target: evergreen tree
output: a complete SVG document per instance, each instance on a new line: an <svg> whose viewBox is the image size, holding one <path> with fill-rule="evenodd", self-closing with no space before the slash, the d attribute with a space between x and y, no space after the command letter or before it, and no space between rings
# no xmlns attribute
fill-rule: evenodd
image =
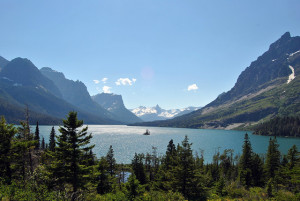
<svg viewBox="0 0 300 201"><path fill-rule="evenodd" d="M135 200L135 198L143 193L143 190L141 186L140 185L139 181L134 174L131 174L128 179L128 181L126 185L127 192L128 192L127 194L127 198L130 200Z"/></svg>
<svg viewBox="0 0 300 201"><path fill-rule="evenodd" d="M35 149L37 150L40 149L40 143L39 128L39 124L37 120L35 132L34 139L36 141L36 145Z"/></svg>
<svg viewBox="0 0 300 201"><path fill-rule="evenodd" d="M9 184L11 183L12 175L12 171L11 167L12 157L11 149L12 149L13 138L17 132L16 128L11 124L7 124L5 119L2 115L0 122L0 170L0 179L3 178L6 183Z"/></svg>
<svg viewBox="0 0 300 201"><path fill-rule="evenodd" d="M274 178L277 170L279 169L280 165L280 153L278 149L279 148L279 144L277 142L276 136L274 139L270 138L269 143L267 154L266 158L265 169L268 179L273 178Z"/></svg>
<svg viewBox="0 0 300 201"><path fill-rule="evenodd" d="M147 183L147 180L145 172L144 163L143 165L144 158L144 154L139 154L135 153L135 155L132 161L132 165L133 173L134 173L136 177L142 185Z"/></svg>
<svg viewBox="0 0 300 201"><path fill-rule="evenodd" d="M87 182L89 172L90 174L91 168L82 164L86 161L84 161L83 155L94 147L95 145L89 146L90 140L93 136L91 134L87 134L88 127L83 128L82 130L78 131L78 128L82 127L83 121L77 119L77 112L70 112L66 120L63 120L63 126L59 130L61 135L57 136L58 146L54 155L55 161L52 169L53 177L57 177L57 181L62 184L68 183L72 185L72 189L74 196L78 189L83 187ZM74 197L71 199L75 199Z"/></svg>
<svg viewBox="0 0 300 201"><path fill-rule="evenodd" d="M295 165L295 164L297 161L298 160L297 155L299 152L298 153L297 147L298 146L294 145L289 149L287 157L289 161L289 169L292 169Z"/></svg>
<svg viewBox="0 0 300 201"><path fill-rule="evenodd" d="M224 192L222 191L224 191L225 183L224 179L222 176L221 179L217 182L216 187L216 193L221 196L223 196Z"/></svg>
<svg viewBox="0 0 300 201"><path fill-rule="evenodd" d="M168 144L165 158L164 163L166 167L167 170L170 166L174 165L175 159L176 153L177 155L175 144L174 146L173 140L172 138L169 142L169 144Z"/></svg>
<svg viewBox="0 0 300 201"><path fill-rule="evenodd" d="M43 136L42 140L41 149L44 150L45 150L46 146L45 148L45 140Z"/></svg>
<svg viewBox="0 0 300 201"><path fill-rule="evenodd" d="M55 141L55 130L53 125L52 127L49 140L49 150L53 152L55 151L56 142Z"/></svg>
<svg viewBox="0 0 300 201"><path fill-rule="evenodd" d="M248 134L246 132L244 139L243 150L242 154L240 158L239 169L239 177L240 181L244 186L249 187L251 186L252 176L252 170L251 172L252 164L252 149Z"/></svg>
<svg viewBox="0 0 300 201"><path fill-rule="evenodd" d="M251 170L252 180L253 186L263 187L265 182L264 181L264 176L263 161L259 155L255 153L253 153L252 160L252 165Z"/></svg>
<svg viewBox="0 0 300 201"><path fill-rule="evenodd" d="M187 199L191 196L193 187L193 181L195 178L195 163L191 147L192 144L189 141L187 136L184 137L186 138L182 141L182 145L178 147L179 165L175 168L176 174L176 184L178 191L182 193Z"/></svg>
<svg viewBox="0 0 300 201"><path fill-rule="evenodd" d="M33 140L34 136L30 132L30 126L27 124L29 123L28 119L24 122L20 122L21 126L17 128L18 131L12 147L12 149L13 155L12 153L14 163L13 170L15 174L14 176L17 178L25 180L27 175L31 175L33 172L33 165L32 152L35 147L36 143L37 142Z"/></svg>
<svg viewBox="0 0 300 201"><path fill-rule="evenodd" d="M109 165L108 169L111 176L112 176L116 173L115 172L116 161L114 157L114 152L112 146L113 145L110 145L109 150L106 156L106 157L107 162Z"/></svg>
<svg viewBox="0 0 300 201"><path fill-rule="evenodd" d="M103 194L107 193L111 191L111 186L110 181L109 172L107 172L107 170L109 167L107 160L103 157L102 156L99 162L98 169L99 173L97 189L97 193L99 194Z"/></svg>

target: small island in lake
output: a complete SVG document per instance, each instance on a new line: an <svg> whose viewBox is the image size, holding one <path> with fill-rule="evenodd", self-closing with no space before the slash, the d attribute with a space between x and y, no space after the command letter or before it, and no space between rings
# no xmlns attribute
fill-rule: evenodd
<svg viewBox="0 0 300 201"><path fill-rule="evenodd" d="M147 128L146 131L143 135L150 135L150 132Z"/></svg>

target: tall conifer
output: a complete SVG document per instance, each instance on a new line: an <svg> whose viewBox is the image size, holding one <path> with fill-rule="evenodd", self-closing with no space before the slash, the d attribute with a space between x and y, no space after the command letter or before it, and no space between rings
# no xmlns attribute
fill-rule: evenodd
<svg viewBox="0 0 300 201"><path fill-rule="evenodd" d="M278 145L276 137L272 138L274 139L270 138L269 143L266 159L265 168L267 175L268 179L273 178L274 178L275 175L277 170L279 169L280 165L280 153L278 149L279 147L279 143Z"/></svg>
<svg viewBox="0 0 300 201"><path fill-rule="evenodd" d="M17 132L16 128L11 124L6 124L6 121L4 117L1 117L0 124L0 172L0 178L4 178L4 181L8 184L12 183L11 182L12 176L12 167L11 169L12 155L11 151L12 147L12 141L14 136Z"/></svg>
<svg viewBox="0 0 300 201"><path fill-rule="evenodd" d="M56 147L55 138L55 130L53 125L52 127L49 140L49 150L53 152L55 151L55 145Z"/></svg>
<svg viewBox="0 0 300 201"><path fill-rule="evenodd" d="M115 173L116 160L115 160L114 156L114 152L112 146L113 145L110 145L109 150L106 156L106 159L109 166L108 167L109 172L112 177Z"/></svg>
<svg viewBox="0 0 300 201"><path fill-rule="evenodd" d="M252 149L248 134L246 133L244 138L243 151L240 159L239 170L239 178L241 183L247 187L249 187L251 186L252 174L251 167L252 169L252 158L253 152L252 154Z"/></svg>
<svg viewBox="0 0 300 201"><path fill-rule="evenodd" d="M61 184L65 184L68 183L72 185L72 191L74 196L80 187L81 189L87 182L89 177L88 176L92 168L85 165L84 157L83 157L85 153L90 151L94 146L89 145L92 135L87 133L88 127L83 127L81 131L77 129L83 126L83 121L77 119L77 112L70 112L67 119L63 120L63 126L59 128L61 135L57 136L58 144L54 155L55 159L53 170L53 176L57 177L57 181ZM73 200L76 196L72 198Z"/></svg>
<svg viewBox="0 0 300 201"><path fill-rule="evenodd" d="M37 150L40 149L40 143L39 128L39 124L37 120L35 132L34 139L36 141L36 145L35 149Z"/></svg>

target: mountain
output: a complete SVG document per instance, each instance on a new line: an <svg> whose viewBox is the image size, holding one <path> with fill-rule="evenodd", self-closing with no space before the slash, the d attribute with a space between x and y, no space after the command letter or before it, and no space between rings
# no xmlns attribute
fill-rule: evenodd
<svg viewBox="0 0 300 201"><path fill-rule="evenodd" d="M9 63L9 61L4 58L0 56L0 72L1 70L5 65Z"/></svg>
<svg viewBox="0 0 300 201"><path fill-rule="evenodd" d="M65 78L64 74L60 72L58 72L48 67L40 68L40 72L45 76L54 82L54 83L62 93L62 98L66 101L79 108L94 115L102 117L109 119L115 119L119 121L123 121L120 119L115 116L111 113L106 110L94 101L92 99L89 93L85 84L80 81L75 81Z"/></svg>
<svg viewBox="0 0 300 201"><path fill-rule="evenodd" d="M191 107L180 109L174 109L166 110L159 107L161 106L157 105L154 107L147 107L141 106L137 108L131 110L135 115L139 117L144 121L149 121L164 120L169 119L186 114L196 110L200 108L201 107Z"/></svg>
<svg viewBox="0 0 300 201"><path fill-rule="evenodd" d="M91 97L97 103L107 110L115 115L118 119L122 119L124 122L129 123L141 122L142 120L135 115L127 109L126 108L123 102L122 96L120 95L113 94L109 93L102 93Z"/></svg>
<svg viewBox="0 0 300 201"><path fill-rule="evenodd" d="M300 75L300 47L300 36L292 37L288 31L277 41L270 45L269 49L255 61L240 74L234 87L229 91L220 95L213 101L201 109L186 115L181 116L171 120L146 123L142 125L179 127L202 128L225 128L230 129L238 127L242 129L252 124L269 119L277 115L300 115Z"/></svg>
<svg viewBox="0 0 300 201"><path fill-rule="evenodd" d="M13 81L15 85L21 85L27 87L37 87L43 90L48 91L54 95L58 97L62 97L62 96L59 90L52 81L47 78L40 73L40 72L29 59L17 58L15 59L5 65L1 72L1 77Z"/></svg>
<svg viewBox="0 0 300 201"><path fill-rule="evenodd" d="M30 61L28 59L16 58L11 61L4 67L0 73L0 96L1 106L0 115L5 115L6 118L11 119L15 124L24 113L23 111L27 104L30 111L30 115L37 117L35 118L42 117L46 120L41 123L49 124L48 123L54 124L59 119L65 118L69 111L78 111L78 117L82 119L87 123L94 124L114 124L118 122L91 114L63 100L62 95L59 90L53 82L43 75L40 72L36 66Z"/></svg>

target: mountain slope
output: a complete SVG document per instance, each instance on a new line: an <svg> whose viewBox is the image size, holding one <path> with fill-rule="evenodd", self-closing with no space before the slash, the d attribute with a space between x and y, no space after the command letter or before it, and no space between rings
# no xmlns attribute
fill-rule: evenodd
<svg viewBox="0 0 300 201"><path fill-rule="evenodd" d="M15 59L14 59L10 62L6 64L6 65L2 70L0 76L8 79L14 82L14 84L19 85L30 87L37 87L49 92L58 97L62 97L62 96L59 90L54 84L53 82L41 74L40 72L29 59L17 58Z"/></svg>
<svg viewBox="0 0 300 201"><path fill-rule="evenodd" d="M275 115L286 115L284 114L297 115L300 113L300 81L298 75L300 75L300 37L291 37L289 33L285 33L281 38L274 43L270 45L269 50L261 56L242 72L233 88L229 91L222 94L213 101L200 110L166 121L147 123L143 125L179 127L206 128L233 128L238 125L249 123L254 123L264 119L267 119ZM288 79L293 77L294 80Z"/></svg>
<svg viewBox="0 0 300 201"><path fill-rule="evenodd" d="M0 72L1 70L5 65L9 63L10 62L6 59L0 56Z"/></svg>
<svg viewBox="0 0 300 201"><path fill-rule="evenodd" d="M121 122L122 120L114 116L114 115L103 108L93 100L87 90L87 87L80 81L75 81L67 79L65 77L63 73L55 71L48 67L45 67L39 70L45 76L54 82L54 84L58 87L62 94L62 96L64 100L81 109L94 115L104 118L117 120Z"/></svg>
<svg viewBox="0 0 300 201"><path fill-rule="evenodd" d="M73 110L78 111L78 116L86 122L84 123L97 124L114 124L119 122L108 119L99 117L88 113L68 103L51 92L53 92L59 95L59 91L52 81L42 75L39 71L29 60L25 59L17 58L8 63L0 73L0 90L1 106L0 115L8 115L8 119L15 121L19 119L24 113L25 104L26 104L33 115L37 117L48 117L54 121L54 124L59 119L65 118L69 111ZM23 112L18 112L23 110Z"/></svg>
<svg viewBox="0 0 300 201"><path fill-rule="evenodd" d="M127 109L126 108L123 102L122 96L120 95L105 93L101 93L91 97L97 103L107 110L115 115L118 119L122 119L124 123L131 123L139 122L143 121Z"/></svg>

